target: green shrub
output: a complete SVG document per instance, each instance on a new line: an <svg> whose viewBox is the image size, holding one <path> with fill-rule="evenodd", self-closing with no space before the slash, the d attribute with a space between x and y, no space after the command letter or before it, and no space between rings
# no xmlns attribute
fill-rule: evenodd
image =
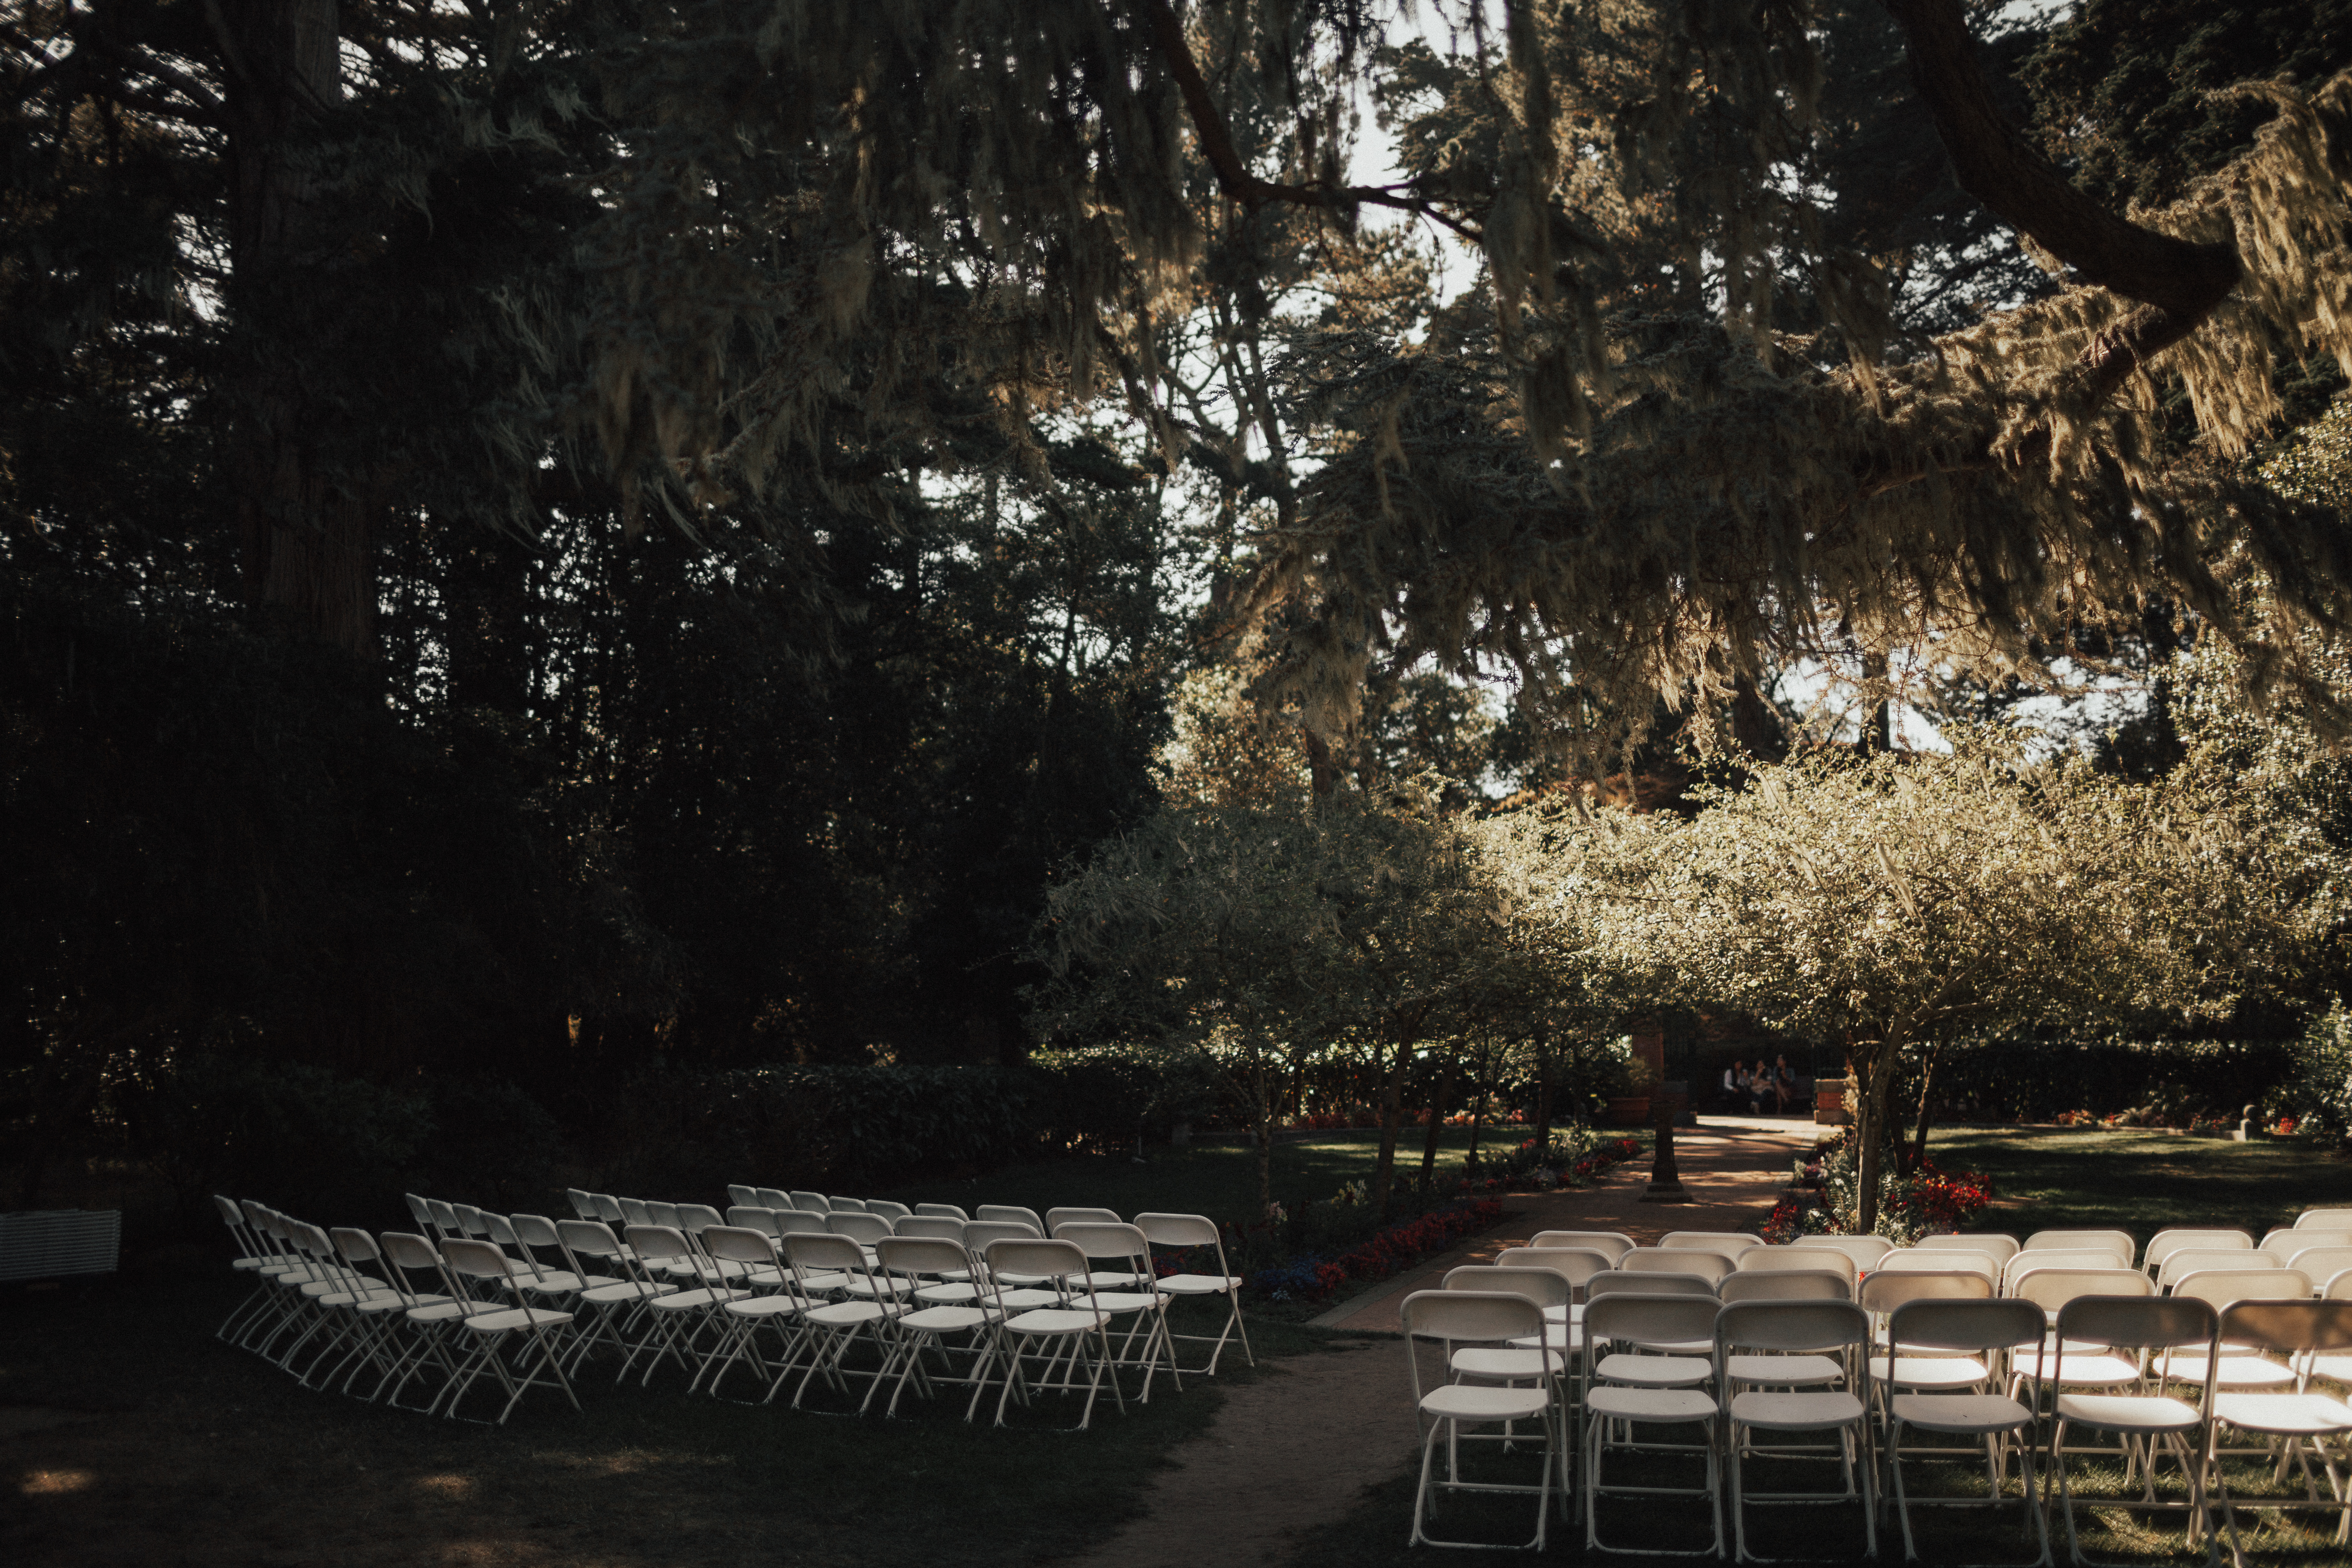
<svg viewBox="0 0 2352 1568"><path fill-rule="evenodd" d="M2293 1073L2264 1106L2268 1113L2294 1116L2299 1130L2322 1131L2340 1141L2352 1137L2352 1016L2339 1001L2293 1044Z"/></svg>
<svg viewBox="0 0 2352 1568"><path fill-rule="evenodd" d="M2295 1042L2280 1040L2119 1041L2023 1037L1960 1042L1939 1054L1934 1072L1934 1096L1950 1117L2042 1122L2078 1110L2106 1114L2149 1109L2169 1122L2220 1116L2234 1122L2245 1104L2261 1102L2298 1074ZM1896 1105L1907 1113L1916 1101L1916 1065L1896 1089Z"/></svg>
<svg viewBox="0 0 2352 1568"><path fill-rule="evenodd" d="M211 1192L260 1200L298 1214L331 1216L381 1210L396 1196L434 1136L434 1119L425 1095L379 1087L323 1067L210 1055L185 1056L123 1094L122 1106L133 1139L173 1187L184 1210L200 1210Z"/></svg>

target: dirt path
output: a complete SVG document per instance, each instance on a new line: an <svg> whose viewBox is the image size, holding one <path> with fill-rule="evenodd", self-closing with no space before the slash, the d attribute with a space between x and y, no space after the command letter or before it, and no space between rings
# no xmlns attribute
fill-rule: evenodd
<svg viewBox="0 0 2352 1568"><path fill-rule="evenodd" d="M1065 1561L1076 1568L1258 1568L1288 1556L1294 1533L1336 1521L1350 1510L1362 1490L1405 1470L1413 1462L1416 1431L1401 1347L1382 1337L1327 1353L1267 1363L1267 1376L1230 1391L1225 1406L1207 1433L1177 1449L1147 1492L1147 1512L1090 1554ZM1513 1194L1503 1220L1493 1229L1316 1320L1319 1326L1383 1336L1400 1331L1400 1304L1412 1290L1434 1286L1449 1268L1486 1258L1548 1228L1617 1229L1648 1243L1675 1229L1733 1229L1761 1217L1785 1183L1793 1156L1814 1142L1811 1125L1792 1121L1781 1126L1715 1126L1676 1134L1680 1176L1695 1202L1673 1205L1642 1204L1649 1166L1646 1159L1627 1163L1596 1187L1548 1194Z"/></svg>

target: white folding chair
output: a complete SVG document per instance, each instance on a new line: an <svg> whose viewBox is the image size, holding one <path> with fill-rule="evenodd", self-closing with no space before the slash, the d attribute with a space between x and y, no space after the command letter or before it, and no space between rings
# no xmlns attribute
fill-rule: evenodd
<svg viewBox="0 0 2352 1568"><path fill-rule="evenodd" d="M1622 1233L1571 1230L1549 1230L1537 1233L1528 1243L1529 1247L1538 1248L1570 1248L1600 1251L1608 1255L1613 1261L1637 1246L1633 1237Z"/></svg>
<svg viewBox="0 0 2352 1568"><path fill-rule="evenodd" d="M2280 1391L2298 1384L2296 1370L2263 1356L2260 1346L2233 1342L2225 1334L2218 1348L2219 1362L2209 1370L2201 1355L2174 1356L2168 1352L2151 1364L2151 1373L2160 1379L2200 1385L2210 1381L2217 1391ZM2207 1269L2191 1272L2177 1281L2170 1294L2204 1300L2221 1314L2236 1302L2308 1301L2313 1295L2311 1280L2301 1270L2273 1268L2255 1269Z"/></svg>
<svg viewBox="0 0 2352 1568"><path fill-rule="evenodd" d="M709 1392L716 1398L724 1377L738 1363L748 1358L755 1375L768 1384L767 1400L772 1400L811 1337L806 1328L795 1322L815 1301L800 1292L770 1233L755 1227L719 1226L704 1231L701 1243L716 1260L742 1264L746 1291L719 1304L719 1341L704 1364L709 1374ZM762 1328L772 1329L782 1342L774 1366L758 1350L758 1332Z"/></svg>
<svg viewBox="0 0 2352 1568"><path fill-rule="evenodd" d="M2001 1439L2013 1439L2020 1461L2023 1510L2040 1546L2033 1568L2048 1568L2053 1559L2035 1474L2032 1434L2039 1406L2038 1387L2024 1402L1981 1386L1935 1391L1909 1387L1887 1399L1886 1454L1907 1562L1918 1559L1903 1465L1905 1428L1982 1441L1989 1491L1985 1507L1998 1509L2003 1496ZM2014 1300L1944 1300L1921 1297L1895 1307L1888 1330L1893 1345L1941 1354L1919 1359L1959 1361L1997 1373L2002 1359L2021 1349L2038 1351L2047 1328L2042 1313L2032 1302ZM1920 1506L1974 1507L1973 1499L1925 1499ZM1967 1273L1948 1278L1974 1280L1979 1277Z"/></svg>
<svg viewBox="0 0 2352 1568"><path fill-rule="evenodd" d="M895 1286L886 1287L867 1250L852 1235L785 1235L780 1246L794 1274L794 1292L805 1300L823 1303L805 1307L800 1317L810 1335L807 1365L794 1393L793 1406L798 1409L812 1381L822 1375L829 1385L845 1393L853 1375L869 1378L868 1398L879 1373L851 1368L848 1354L863 1341L873 1347L879 1365L889 1359L889 1326L911 1308ZM837 1215L834 1218L869 1218L887 1226L877 1216Z"/></svg>
<svg viewBox="0 0 2352 1568"><path fill-rule="evenodd" d="M1859 1272L1875 1268L1878 1259L1894 1247L1894 1244L1886 1238L1875 1236L1800 1236L1787 1245L1791 1250L1812 1247L1829 1248L1843 1253L1851 1259Z"/></svg>
<svg viewBox="0 0 2352 1568"><path fill-rule="evenodd" d="M888 1200L870 1199L866 1203L866 1213L895 1222L909 1216L914 1213L908 1205Z"/></svg>
<svg viewBox="0 0 2352 1568"><path fill-rule="evenodd" d="M981 1222L991 1223L1018 1222L1029 1225L1039 1237L1049 1236L1048 1228L1040 1215L1034 1210L1017 1205L981 1205L974 1209L974 1217Z"/></svg>
<svg viewBox="0 0 2352 1568"><path fill-rule="evenodd" d="M1025 1406L1033 1391L1076 1393L1081 1365L1085 1368L1087 1400L1077 1429L1085 1430L1107 1374L1120 1413L1125 1414L1124 1396L1111 1365L1107 1314L1097 1306L1086 1253L1076 1245L1062 1239L1005 1237L988 1243L983 1260L999 1321L1003 1373L994 1424L1003 1425L1007 1402L1017 1394ZM1003 1284L1014 1278L1035 1279L1060 1304L1024 1308Z"/></svg>
<svg viewBox="0 0 2352 1568"><path fill-rule="evenodd" d="M936 1381L964 1383L972 1387L964 1419L972 1420L987 1382L987 1367L1000 1352L993 1329L999 1318L995 1308L970 1297L955 1301L926 1302L920 1282L929 1279L940 1287L972 1291L973 1260L959 1240L910 1235L885 1238L877 1244L883 1267L919 1283L916 1305L894 1321L895 1335L878 1377L868 1392L867 1401L895 1369L898 1374L885 1416L894 1414L911 1379L923 1397L929 1397ZM953 1335L967 1336L961 1351L971 1359L963 1377L955 1377L949 1340ZM935 1378L922 1363L926 1352L936 1353L946 1371ZM945 1218L935 1223L960 1224Z"/></svg>
<svg viewBox="0 0 2352 1568"><path fill-rule="evenodd" d="M1665 1234L1657 1245L1661 1249L1681 1249L1685 1248L1716 1250L1735 1260L1746 1252L1763 1245L1759 1237L1747 1233L1725 1231L1681 1231Z"/></svg>
<svg viewBox="0 0 2352 1568"><path fill-rule="evenodd" d="M2121 1267L2134 1267L2137 1248L2136 1241L2130 1233L2107 1229L2055 1229L2033 1233L2028 1236L2021 1250L2105 1250L2116 1256Z"/></svg>
<svg viewBox="0 0 2352 1568"><path fill-rule="evenodd" d="M787 1206L795 1210L821 1215L830 1212L832 1205L829 1199L824 1194L803 1190L793 1190L789 1193L790 1203Z"/></svg>
<svg viewBox="0 0 2352 1568"><path fill-rule="evenodd" d="M1179 1248L1194 1253L1205 1247L1213 1252L1213 1272L1184 1271L1160 1277L1155 1284L1161 1293L1181 1300L1203 1300L1220 1297L1226 1304L1225 1318L1218 1335L1171 1333L1171 1342L1206 1342L1213 1346L1204 1365L1179 1370L1213 1377L1227 1342L1237 1334L1249 1365L1255 1364L1239 1303L1243 1278L1230 1273L1219 1226L1203 1215L1166 1213L1137 1214L1134 1223L1153 1247Z"/></svg>
<svg viewBox="0 0 2352 1568"><path fill-rule="evenodd" d="M1112 1357L1112 1376L1122 1367L1139 1367L1143 1383L1138 1403L1148 1404L1155 1373L1165 1364L1179 1393L1182 1388L1168 1333L1167 1310L1171 1298L1153 1287L1150 1241L1139 1227L1120 1222L1065 1221L1056 1226L1056 1237L1076 1244L1087 1258L1087 1279L1094 1307L1114 1321L1122 1317L1130 1319ZM1105 1263L1122 1266L1105 1270Z"/></svg>
<svg viewBox="0 0 2352 1568"><path fill-rule="evenodd" d="M1044 1216L1045 1232L1048 1236L1056 1235L1059 1226L1070 1222L1106 1223L1122 1223L1121 1216L1112 1210L1095 1207L1059 1206L1047 1209Z"/></svg>
<svg viewBox="0 0 2352 1568"><path fill-rule="evenodd" d="M2295 1228L2314 1228L2352 1232L2352 1207L2336 1206L2308 1209L2299 1214L2294 1222Z"/></svg>
<svg viewBox="0 0 2352 1568"><path fill-rule="evenodd" d="M772 1211L792 1209L796 1206L789 1194L784 1190L758 1187L754 1189L756 1196L752 1204L747 1206L762 1207Z"/></svg>
<svg viewBox="0 0 2352 1568"><path fill-rule="evenodd" d="M1990 1253L1970 1249L1937 1248L1901 1248L1890 1251L1880 1259L1872 1273L1915 1271L1938 1273L1970 1271L1981 1274L1990 1285L2002 1279L2003 1268Z"/></svg>
<svg viewBox="0 0 2352 1568"><path fill-rule="evenodd" d="M650 1352L642 1383L647 1386L664 1359L674 1359L689 1376L689 1388L699 1384L709 1352L698 1348L706 1331L720 1329L716 1315L720 1305L750 1294L746 1289L723 1283L709 1260L681 1229L669 1226L629 1226L623 1240L648 1273L667 1275L682 1288L645 1297L641 1302L647 1314L648 1331L623 1366L625 1376L639 1352Z"/></svg>
<svg viewBox="0 0 2352 1568"><path fill-rule="evenodd" d="M2133 1267L2127 1259L2122 1259L2114 1249L2099 1247L2066 1249L2028 1247L2008 1259L2000 1277L2002 1294L2015 1294L2017 1283L2028 1274L2040 1269L2099 1270Z"/></svg>
<svg viewBox="0 0 2352 1568"><path fill-rule="evenodd" d="M1423 1392L1415 1344L1422 1340L1440 1341L1451 1359L1464 1353L1454 1347L1507 1346L1512 1340L1541 1335L1546 1325L1537 1302L1511 1292L1424 1290L1408 1295L1401 1309L1418 1417L1427 1423L1409 1542L1414 1545L1481 1545L1429 1535L1425 1521L1437 1511L1435 1500L1448 1492L1509 1493L1537 1497L1536 1531L1528 1547L1540 1552L1546 1542L1554 1486L1566 1448L1560 1436L1557 1363L1548 1352L1505 1352L1529 1360L1526 1386L1501 1380L1444 1382ZM1459 1469L1459 1441L1463 1426L1540 1421L1545 1439L1539 1479L1536 1484L1465 1480ZM1433 1474L1439 1436L1446 1438L1447 1462L1443 1480Z"/></svg>
<svg viewBox="0 0 2352 1568"><path fill-rule="evenodd" d="M1712 1387L1718 1382L1712 1356L1688 1354L1694 1345L1712 1349L1715 1319L1721 1307L1709 1296L1603 1291L1588 1301L1583 1325L1587 1348L1577 1397L1583 1413L1581 1496L1588 1550L1656 1555L1721 1555L1723 1541L1718 1451L1719 1401ZM1713 1522L1712 1542L1704 1552L1610 1544L1600 1539L1598 1500L1605 1496L1708 1499ZM1606 1482L1603 1459L1610 1448L1633 1449L1633 1428L1636 1426L1701 1427L1702 1442L1680 1449L1704 1456L1704 1484L1696 1488ZM1610 1442L1612 1430L1622 1430L1622 1441ZM1638 1353L1663 1345L1669 1353Z"/></svg>
<svg viewBox="0 0 2352 1568"><path fill-rule="evenodd" d="M1779 1272L1811 1273L1826 1271L1839 1274L1852 1289L1860 1274L1853 1255L1842 1249L1821 1247L1780 1247L1764 1246L1744 1252L1738 1259L1737 1272L1750 1274Z"/></svg>
<svg viewBox="0 0 2352 1568"><path fill-rule="evenodd" d="M1616 1271L1633 1273L1673 1273L1696 1275L1714 1282L1734 1270L1734 1261L1718 1250L1694 1248L1654 1248L1636 1247L1617 1259Z"/></svg>
<svg viewBox="0 0 2352 1568"><path fill-rule="evenodd" d="M2152 1274L2158 1273L2164 1261L2176 1252L2193 1249L2202 1251L2254 1249L2255 1242L2251 1234L2242 1230L2175 1227L2158 1231L2149 1241L2142 1255L2142 1268Z"/></svg>
<svg viewBox="0 0 2352 1568"><path fill-rule="evenodd" d="M584 1282L572 1305L575 1334L566 1371L574 1373L598 1342L611 1345L623 1363L615 1381L626 1376L636 1350L627 1338L648 1315L645 1304L650 1297L670 1293L680 1288L675 1282L656 1279L639 1267L635 1257L604 1221L559 1221L555 1228L571 1273ZM601 1263L604 1271L591 1270L589 1262Z"/></svg>
<svg viewBox="0 0 2352 1568"><path fill-rule="evenodd" d="M2333 1539L2339 1547L2352 1542L2352 1494L2322 1444L2352 1434L2352 1405L2310 1390L2308 1368L2322 1355L2352 1350L2352 1300L2239 1301L2223 1309L2218 1322L2218 1341L2282 1355L2307 1369L2291 1392L2248 1393L2217 1388L2212 1400L2213 1432L2205 1455L2222 1508L2235 1568L2245 1568L2235 1513L2240 1505L2258 1510L2336 1511L2338 1521ZM2278 1446L2275 1480L2284 1480L2291 1466L2299 1467L2306 1496L2301 1500L2250 1500L2241 1503L2230 1491L2224 1468L2217 1461L2221 1430L2226 1427ZM2318 1451L2329 1482L2329 1496L2322 1498L2310 1466L2311 1450Z"/></svg>
<svg viewBox="0 0 2352 1568"><path fill-rule="evenodd" d="M469 1313L455 1320L456 1331L463 1336L467 1350L456 1364L445 1393L444 1414L454 1418L462 1398L485 1372L493 1373L509 1396L495 1424L502 1425L530 1387L558 1388L577 1412L580 1404L560 1363L550 1331L570 1325L572 1313L541 1308L520 1307L500 1310ZM518 1264L488 1241L452 1239L440 1247L445 1268L453 1274L481 1278L512 1289ZM521 1365L510 1368L501 1353L512 1337L522 1349Z"/></svg>
<svg viewBox="0 0 2352 1568"><path fill-rule="evenodd" d="M2160 1291L2173 1291L2183 1279L2197 1273L2212 1270L2223 1270L2234 1273L2277 1270L2282 1267L2271 1254L2248 1248L2211 1249L2185 1247L2168 1254L2156 1272Z"/></svg>
<svg viewBox="0 0 2352 1568"><path fill-rule="evenodd" d="M1876 1555L1874 1472L1868 1367L1869 1315L1856 1303L1829 1301L1744 1301L1723 1306L1715 1321L1714 1345L1717 1384L1726 1395L1724 1437L1737 1561L1765 1561L1748 1550L1745 1524L1748 1504L1817 1506L1857 1498L1863 1506L1868 1553ZM1748 1494L1744 1489L1742 1461L1746 1433L1835 1433L1845 1489L1837 1493L1799 1491ZM1768 1363L1784 1356L1821 1357L1853 1368L1846 1387L1806 1386L1771 1391L1741 1388L1740 1363L1761 1369L1763 1375L1752 1381L1779 1384Z"/></svg>
<svg viewBox="0 0 2352 1568"><path fill-rule="evenodd" d="M1570 1302L1562 1309L1546 1311L1548 1321L1572 1324L1580 1321L1584 1308L1574 1301L1572 1293L1586 1287L1591 1279L1613 1269L1610 1255L1596 1249L1522 1247L1504 1248L1492 1261L1498 1267L1549 1268L1566 1279L1571 1290Z"/></svg>
<svg viewBox="0 0 2352 1568"><path fill-rule="evenodd" d="M2278 1259L2284 1267L2302 1272L2315 1281L2323 1283L2336 1275L2352 1268L2352 1245L2340 1246L2302 1246L2292 1248L2265 1249L2270 1257ZM2333 1233L2317 1233L2326 1237Z"/></svg>
<svg viewBox="0 0 2352 1568"><path fill-rule="evenodd" d="M2002 1233L1977 1233L1924 1237L1913 1244L1915 1249L1934 1250L1942 1249L1981 1252L1989 1256L1998 1264L2003 1265L2023 1248L2018 1237Z"/></svg>
<svg viewBox="0 0 2352 1568"><path fill-rule="evenodd" d="M972 1217L961 1207L952 1205L934 1203L924 1203L914 1205L914 1214L919 1216L945 1217L960 1220L968 1220Z"/></svg>
<svg viewBox="0 0 2352 1568"><path fill-rule="evenodd" d="M1716 1289L1720 1301L1775 1300L1853 1300L1854 1282L1835 1270L1770 1269L1736 1272L1725 1278Z"/></svg>
<svg viewBox="0 0 2352 1568"><path fill-rule="evenodd" d="M2058 1386L2050 1436L2050 1461L2056 1474L2072 1561L2089 1565L2077 1536L2065 1439L2070 1427L2080 1426L2114 1434L2126 1451L2125 1486L2129 1485L2135 1458L2145 1474L2141 1498L2096 1500L2138 1511L2168 1510L2186 1513L2185 1543L2193 1549L2209 1521L2203 1487L2213 1398L2210 1381L2200 1389L2196 1405L2136 1384L2131 1392L2068 1392L2069 1343L2077 1341L2106 1347L2099 1355L2114 1360L2116 1352L2130 1352L2134 1361L2190 1350L2212 1364L2218 1321L2210 1304L2195 1298L2083 1296L2068 1300L2059 1310L2053 1381ZM2155 1489L2158 1445L2172 1450L2187 1479L2188 1499L2178 1503L2158 1500Z"/></svg>
<svg viewBox="0 0 2352 1568"><path fill-rule="evenodd" d="M727 1186L730 1205L737 1206L760 1206L756 1189L751 1185L730 1184Z"/></svg>

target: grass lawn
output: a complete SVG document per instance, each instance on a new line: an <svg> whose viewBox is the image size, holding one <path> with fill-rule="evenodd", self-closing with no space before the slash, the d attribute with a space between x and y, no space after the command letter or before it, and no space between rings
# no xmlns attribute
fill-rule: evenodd
<svg viewBox="0 0 2352 1568"><path fill-rule="evenodd" d="M591 1369L580 1383L584 1415L536 1390L504 1429L455 1423L298 1388L290 1377L210 1337L237 1293L211 1275L209 1259L193 1278L121 1279L0 1295L0 1423L31 1407L97 1417L0 1438L0 1560L11 1564L406 1564L822 1565L909 1561L982 1568L1077 1551L1136 1510L1141 1486L1171 1447L1212 1421L1228 1384L1252 1375L1234 1353L1218 1381L1189 1380L1181 1395L1160 1380L1149 1406L1098 1407L1092 1431L1066 1432L1077 1405L1049 1397L1007 1430L964 1424L954 1391L897 1418L738 1405L687 1394L673 1368L645 1390ZM1310 1352L1325 1340L1318 1331L1252 1323L1260 1359Z"/></svg>
<svg viewBox="0 0 2352 1568"><path fill-rule="evenodd" d="M1931 1155L1945 1170L1973 1169L1990 1176L1995 1201L1979 1227L2024 1236L2045 1228L2109 1228L2128 1231L2143 1245L2158 1229L2191 1226L2245 1229L2259 1238L2307 1207L2352 1204L2352 1162L2329 1157L2300 1139L2268 1140L2247 1143L2151 1131L2024 1128L1931 1134Z"/></svg>

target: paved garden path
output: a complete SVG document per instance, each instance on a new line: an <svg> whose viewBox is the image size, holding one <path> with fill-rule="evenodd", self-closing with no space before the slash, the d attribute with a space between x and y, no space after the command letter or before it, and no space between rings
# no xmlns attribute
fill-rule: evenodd
<svg viewBox="0 0 2352 1568"><path fill-rule="evenodd" d="M1362 1490L1407 1470L1415 1458L1415 1422L1400 1344L1390 1338L1369 1338L1359 1344L1265 1364L1266 1375L1231 1390L1216 1421L1202 1436L1177 1448L1146 1493L1146 1512L1094 1552L1072 1561L1080 1568L1255 1568L1285 1560L1294 1533L1335 1521L1350 1510ZM1650 1168L1646 1156L1620 1166L1597 1186L1560 1193L1511 1194L1499 1225L1314 1321L1344 1332L1396 1334L1401 1303L1412 1290L1432 1287L1454 1266L1486 1259L1546 1228L1620 1230L1646 1244L1675 1229L1734 1229L1762 1217L1786 1182L1793 1156L1815 1141L1811 1122L1718 1121L1677 1132L1679 1175L1695 1202L1673 1205L1641 1204Z"/></svg>

